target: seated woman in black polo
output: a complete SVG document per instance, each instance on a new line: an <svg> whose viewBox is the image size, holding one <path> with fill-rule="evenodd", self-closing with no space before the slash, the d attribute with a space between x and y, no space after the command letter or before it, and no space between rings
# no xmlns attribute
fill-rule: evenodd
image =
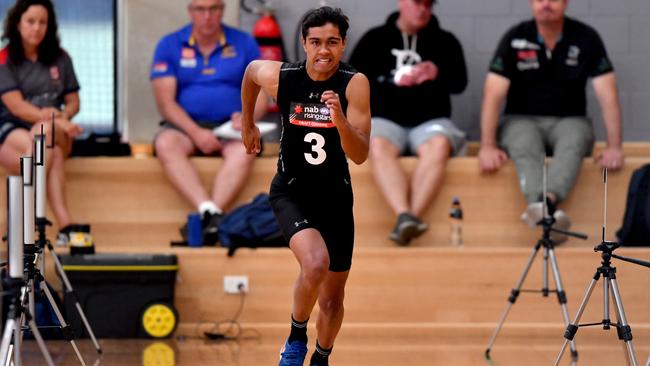
<svg viewBox="0 0 650 366"><path fill-rule="evenodd" d="M50 0L17 0L6 16L2 39L9 42L0 52L0 165L11 174L19 174L19 157L31 155L33 135L40 134L42 124L46 135L49 137L53 116L55 125L56 145L47 155L47 194L52 212L60 229L57 242L64 244L68 242L71 228L75 227L68 211L64 198L64 159L70 154L73 138L82 132L82 128L71 122L72 117L78 113L80 104L78 92L79 88L70 57L60 46L54 9ZM87 234L85 241L93 242Z"/></svg>

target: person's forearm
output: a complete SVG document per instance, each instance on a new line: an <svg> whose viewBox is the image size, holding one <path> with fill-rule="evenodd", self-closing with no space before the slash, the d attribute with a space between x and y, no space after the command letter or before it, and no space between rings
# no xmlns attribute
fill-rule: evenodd
<svg viewBox="0 0 650 366"><path fill-rule="evenodd" d="M268 111L268 104L269 106L268 98L266 94L262 92L258 92L258 94L254 110L254 120L257 121L261 120L267 113Z"/></svg>
<svg viewBox="0 0 650 366"><path fill-rule="evenodd" d="M169 102L164 106L160 108L162 117L168 122L173 124L185 132L189 135L191 135L192 131L199 128L195 122L179 104L175 102Z"/></svg>
<svg viewBox="0 0 650 366"><path fill-rule="evenodd" d="M612 84L596 93L600 103L605 127L607 132L607 140L608 146L618 148L622 147L622 120L620 107L618 93L615 81L608 81Z"/></svg>
<svg viewBox="0 0 650 366"><path fill-rule="evenodd" d="M622 129L621 114L620 109L618 103L612 103L613 105L603 110L603 114L604 122L607 133L607 142L608 146L618 148L622 147Z"/></svg>
<svg viewBox="0 0 650 366"><path fill-rule="evenodd" d="M346 117L341 117L341 119L335 123L340 136L342 148L348 157L357 164L361 164L367 159L369 147L369 136L360 131L347 121Z"/></svg>
<svg viewBox="0 0 650 366"><path fill-rule="evenodd" d="M259 118L261 118L266 112L266 103L259 103L261 98L265 97L264 93L260 93L261 88L254 80L253 76L256 71L258 66L254 61L248 65L243 78L241 91L242 107L242 119L243 127L253 127L249 125Z"/></svg>
<svg viewBox="0 0 650 366"><path fill-rule="evenodd" d="M481 110L480 124L481 130L481 146L488 147L497 147L496 134L499 116L499 105L494 101L484 96L483 104Z"/></svg>
<svg viewBox="0 0 650 366"><path fill-rule="evenodd" d="M62 110L63 115L66 119L70 120L79 112L80 108L80 102L78 97L75 98L73 97L69 98L66 98L64 105L63 112Z"/></svg>

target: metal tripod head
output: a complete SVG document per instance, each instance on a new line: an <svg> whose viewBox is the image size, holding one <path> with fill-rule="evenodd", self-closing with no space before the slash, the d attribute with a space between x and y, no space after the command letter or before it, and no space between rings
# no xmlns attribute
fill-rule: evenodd
<svg viewBox="0 0 650 366"><path fill-rule="evenodd" d="M624 261L632 263L650 268L650 262L628 257L620 256L613 253L618 248L622 246L620 243L613 241L607 241L606 234L607 212L607 191L608 183L607 179L608 175L608 169L603 167L604 200L604 209L602 231L602 241L594 247L594 252L602 252L603 265L609 266L611 257Z"/></svg>

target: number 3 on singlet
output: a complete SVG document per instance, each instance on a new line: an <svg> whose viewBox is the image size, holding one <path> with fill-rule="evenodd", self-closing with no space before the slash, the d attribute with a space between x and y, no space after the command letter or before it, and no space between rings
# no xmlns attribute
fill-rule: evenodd
<svg viewBox="0 0 650 366"><path fill-rule="evenodd" d="M321 164L325 161L327 156L326 152L323 148L325 144L325 140L323 136L317 133L311 132L305 135L304 141L312 144L311 149L313 149L311 153L305 153L304 155L307 162L313 165L317 165ZM312 153L316 153L316 157L314 157Z"/></svg>

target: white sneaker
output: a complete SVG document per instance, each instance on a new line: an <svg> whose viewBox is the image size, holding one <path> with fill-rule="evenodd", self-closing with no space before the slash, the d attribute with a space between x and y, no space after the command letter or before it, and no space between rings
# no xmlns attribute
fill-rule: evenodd
<svg viewBox="0 0 650 366"><path fill-rule="evenodd" d="M566 231L570 230L571 222L566 212L560 209L557 209L553 216L555 220L554 228ZM568 235L552 231L550 235L551 235L551 240L556 244L560 244L564 242L568 239Z"/></svg>
<svg viewBox="0 0 650 366"><path fill-rule="evenodd" d="M535 202L529 204L525 211L521 214L521 220L525 223L531 228L535 228L538 222L542 220L543 216L543 207L544 207L542 202Z"/></svg>

